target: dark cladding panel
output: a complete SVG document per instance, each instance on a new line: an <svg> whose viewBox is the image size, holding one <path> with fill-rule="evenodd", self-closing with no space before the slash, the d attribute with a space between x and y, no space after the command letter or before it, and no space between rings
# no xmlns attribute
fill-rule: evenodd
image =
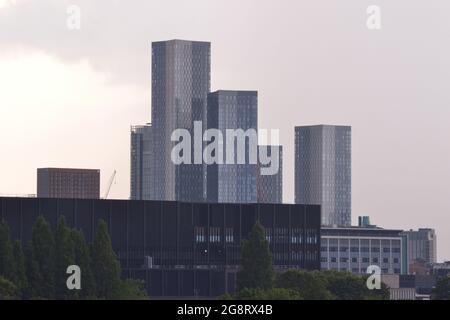
<svg viewBox="0 0 450 320"><path fill-rule="evenodd" d="M177 242L177 226L178 222L177 219L178 203L174 202L163 202L163 213L162 217L163 221L163 247L170 247L172 251L176 248Z"/></svg>
<svg viewBox="0 0 450 320"><path fill-rule="evenodd" d="M145 215L146 233L145 231L147 253L154 253L156 250L159 251L161 247L161 238L162 234L161 217L161 202L152 201L150 202L145 202Z"/></svg>
<svg viewBox="0 0 450 320"><path fill-rule="evenodd" d="M208 208L206 204L193 204L194 222L194 226L202 226L207 227L208 225Z"/></svg>
<svg viewBox="0 0 450 320"><path fill-rule="evenodd" d="M75 207L76 201L73 199L61 199L59 200L58 201L58 215L60 216L64 216L67 224L68 226L73 227L75 224L75 214L74 216L75 211Z"/></svg>
<svg viewBox="0 0 450 320"><path fill-rule="evenodd" d="M266 228L273 228L274 224L274 213L275 205L271 204L259 204L259 219L262 225Z"/></svg>
<svg viewBox="0 0 450 320"><path fill-rule="evenodd" d="M127 217L128 207L129 201L114 201L111 210L111 224L109 227L112 243L112 245L118 256L122 260L126 260L127 258L128 241L127 232Z"/></svg>
<svg viewBox="0 0 450 320"><path fill-rule="evenodd" d="M196 271L191 270L188 270L181 272L180 277L181 275L181 282L182 286L180 294L186 297L190 296L194 296L194 286L195 282L194 277L194 272Z"/></svg>
<svg viewBox="0 0 450 320"><path fill-rule="evenodd" d="M4 221L9 224L10 228L11 236L14 239L20 239L21 221L21 198L5 198L3 202L3 217Z"/></svg>
<svg viewBox="0 0 450 320"><path fill-rule="evenodd" d="M291 227L294 228L302 228L304 224L304 220L305 214L306 211L304 206L302 205L292 205L290 209L291 213Z"/></svg>
<svg viewBox="0 0 450 320"><path fill-rule="evenodd" d="M196 272L196 285L195 290L196 296L209 296L210 294L210 271L198 270Z"/></svg>
<svg viewBox="0 0 450 320"><path fill-rule="evenodd" d="M187 248L191 248L194 240L194 233L192 209L192 204L188 203L179 203L179 223L180 227L179 234L179 246Z"/></svg>
<svg viewBox="0 0 450 320"><path fill-rule="evenodd" d="M45 217L45 218L50 225L52 230L55 231L56 229L57 222L58 208L58 201L47 199L39 199L39 214Z"/></svg>
<svg viewBox="0 0 450 320"><path fill-rule="evenodd" d="M22 202L22 243L25 244L32 239L32 229L36 221L39 214L38 213L39 209L38 208L38 199L24 199Z"/></svg>
<svg viewBox="0 0 450 320"><path fill-rule="evenodd" d="M306 214L305 218L306 226L311 227L318 226L316 225L320 224L321 218L321 207L317 205L307 205L305 206L306 210Z"/></svg>
<svg viewBox="0 0 450 320"><path fill-rule="evenodd" d="M144 221L145 203L142 201L129 201L129 208L128 220L127 227L128 225L129 258L129 263L130 268L137 268L141 267L144 263L145 250L144 237Z"/></svg>
<svg viewBox="0 0 450 320"><path fill-rule="evenodd" d="M100 219L104 220L109 226L110 220L110 201L93 201L93 207L94 221L95 229L97 228L98 222Z"/></svg>
<svg viewBox="0 0 450 320"><path fill-rule="evenodd" d="M279 205L276 207L275 216L275 227L278 228L286 228L289 226L289 222L290 210L291 205Z"/></svg>
<svg viewBox="0 0 450 320"><path fill-rule="evenodd" d="M210 226L213 227L218 227L222 228L224 223L224 204L209 204L210 220Z"/></svg>
<svg viewBox="0 0 450 320"><path fill-rule="evenodd" d="M255 224L257 216L257 205L255 204L245 204L241 205L241 211L242 237L247 237L250 232Z"/></svg>
<svg viewBox="0 0 450 320"><path fill-rule="evenodd" d="M87 242L93 242L93 221L92 202L88 200L77 200L76 205L76 212L75 216L76 224L77 228L81 230L85 237Z"/></svg>

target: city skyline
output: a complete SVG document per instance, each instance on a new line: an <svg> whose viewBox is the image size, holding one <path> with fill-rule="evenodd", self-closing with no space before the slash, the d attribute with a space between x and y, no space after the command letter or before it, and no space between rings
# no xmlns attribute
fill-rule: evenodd
<svg viewBox="0 0 450 320"><path fill-rule="evenodd" d="M387 18L382 30L371 32L365 26L365 6L358 6L356 0L336 8L336 12L328 12L323 1L313 5L288 4L282 8L271 9L268 2L251 2L244 4L239 13L228 11L225 2L210 4L201 1L191 7L179 3L197 22L186 17L173 26L158 18L157 10L168 12L168 5L155 2L145 10L127 9L123 14L137 17L126 21L140 21L143 13L150 13L151 17L145 25L114 25L121 19L110 19L122 11L114 3L108 19L102 13L102 4L89 5L85 0L79 3L86 14L80 33L69 33L63 23L58 28L58 21L64 21L65 1L58 5L42 4L55 28L39 19L38 11L43 8L24 1L17 1L17 6L0 8L0 54L1 86L0 104L4 144L0 188L0 193L17 194L35 193L35 169L48 166L101 168L102 172L102 192L113 169L118 169L118 179L111 192L112 198L129 198L129 125L150 121L150 41L177 38L208 40L213 44L213 64L212 89L229 88L258 89L261 99L259 127L281 128L281 143L284 147L284 200L293 203L294 126L323 123L349 125L353 127L353 223L358 215L371 215L380 225L390 228L414 229L428 227L437 229L439 260L450 257L450 249L443 246L450 241L448 214L450 206L447 200L450 157L446 140L448 133L448 103L450 99L445 87L449 76L441 70L449 65L449 48L442 43L444 33L438 24L415 25L414 13L403 17L402 24L394 19L408 7L416 14L425 8L416 1L382 5ZM425 14L441 15L450 6L441 0L440 7L426 9ZM284 24L280 19L270 28L264 27L263 21L272 15L279 18L285 14ZM248 15L252 13L252 6L259 6L254 26L248 26ZM217 26L232 16L236 24L225 30ZM127 45L106 37L112 31L117 31L119 39L130 40ZM285 45L282 62L270 58ZM91 41L84 31L92 31L94 26L100 28ZM24 23L26 27L22 33L15 29L13 23ZM206 5L204 11L221 11L224 17L197 10ZM94 12L104 25L89 21ZM417 41L427 42L426 50L419 47ZM121 61L125 53L132 61ZM47 31L53 37L49 40L43 34ZM402 38L402 47L394 46ZM82 159L78 153L91 155ZM413 34L418 35L412 40L407 36ZM315 36L308 34L312 27ZM293 25L295 34L289 32Z"/></svg>

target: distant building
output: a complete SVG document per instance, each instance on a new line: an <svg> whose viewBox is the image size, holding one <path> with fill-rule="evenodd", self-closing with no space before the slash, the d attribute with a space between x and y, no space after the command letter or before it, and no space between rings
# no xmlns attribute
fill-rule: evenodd
<svg viewBox="0 0 450 320"><path fill-rule="evenodd" d="M159 190L149 198L156 200L201 202L206 199L206 181L205 168L203 164L187 164L175 165L171 158L171 152L176 143L170 140L174 130L183 128L192 132L194 120L206 122L207 96L210 91L210 56L211 44L206 42L179 40L152 42L152 128L155 168L154 184Z"/></svg>
<svg viewBox="0 0 450 320"><path fill-rule="evenodd" d="M258 112L257 113L258 100L256 91L235 91L221 90L208 94L208 104L207 125L208 129L217 129L223 134L223 164L214 163L207 166L207 194L208 202L231 203L257 203L257 173L258 169L257 158L257 142ZM234 138L234 158L231 164L227 164L227 151L225 146L228 138L227 130L240 130L246 133L250 129L255 135L254 145L249 143L251 135L245 137L244 151L245 153L245 162L239 165L238 161L239 143ZM251 153L256 157L254 163L251 163L250 158Z"/></svg>
<svg viewBox="0 0 450 320"><path fill-rule="evenodd" d="M449 277L450 275L450 261L446 261L442 263L436 263L432 265L432 274L438 277Z"/></svg>
<svg viewBox="0 0 450 320"><path fill-rule="evenodd" d="M357 274L366 274L368 266L375 265L380 267L382 274L400 274L406 272L405 264L406 260L406 256L402 249L402 243L401 230L390 230L377 227L341 227L329 228L323 227L321 231L321 270L328 270L345 271Z"/></svg>
<svg viewBox="0 0 450 320"><path fill-rule="evenodd" d="M295 203L320 204L322 208L322 226L351 226L351 126L318 125L316 126L301 126L295 128Z"/></svg>
<svg viewBox="0 0 450 320"><path fill-rule="evenodd" d="M282 146L258 146L259 150L264 149L268 156L271 157L272 150L277 150L279 155L278 158L278 166L279 168L277 173L273 175L262 175L260 170L258 170L257 175L257 191L258 203L283 203L283 174L282 159L283 151Z"/></svg>
<svg viewBox="0 0 450 320"><path fill-rule="evenodd" d="M100 199L100 170L94 169L79 169L57 168L41 168L37 170L37 198L65 198L88 199Z"/></svg>
<svg viewBox="0 0 450 320"><path fill-rule="evenodd" d="M130 167L131 171L130 188L131 192L130 196L132 200L154 200L162 197L162 193L157 193L162 189L157 184L155 180L155 162L153 156L154 155L152 147L153 142L152 129L151 123L147 125L139 126L133 126L131 129L131 153L130 157L131 163Z"/></svg>
<svg viewBox="0 0 450 320"><path fill-rule="evenodd" d="M408 265L413 266L418 264L423 264L430 265L437 262L437 241L436 234L434 229L422 228L416 231L412 230L408 231L405 231L401 234L407 238L408 246Z"/></svg>

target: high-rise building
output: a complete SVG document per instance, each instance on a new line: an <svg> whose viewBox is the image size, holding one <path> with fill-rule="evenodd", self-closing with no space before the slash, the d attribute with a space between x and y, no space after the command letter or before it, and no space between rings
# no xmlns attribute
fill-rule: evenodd
<svg viewBox="0 0 450 320"><path fill-rule="evenodd" d="M152 43L152 135L154 139L152 146L153 160L155 164L155 174L153 182L157 188L154 195L150 195L149 199L158 200L205 201L206 195L206 181L205 168L203 164L189 164L175 165L171 158L171 152L176 143L170 140L175 129L186 129L192 132L194 121L203 121L205 127L206 119L207 96L210 91L210 42L204 42L177 40L170 41L156 42Z"/></svg>
<svg viewBox="0 0 450 320"><path fill-rule="evenodd" d="M351 126L318 125L316 126L301 126L295 128L295 203L320 204L322 208L322 225L327 226L351 226Z"/></svg>
<svg viewBox="0 0 450 320"><path fill-rule="evenodd" d="M414 230L404 231L402 234L406 237L408 244L408 259L409 267L417 263L422 263L426 265L430 265L437 262L437 239L436 234L434 229L425 228L421 228L416 231Z"/></svg>
<svg viewBox="0 0 450 320"><path fill-rule="evenodd" d="M282 162L282 146L259 146L259 154L262 152L267 154L268 158L272 156L272 151L278 152L278 169L277 173L271 175L267 175L261 174L261 170L258 170L257 175L257 191L258 203L282 203L283 195L283 185ZM261 168L260 161L258 163Z"/></svg>
<svg viewBox="0 0 450 320"><path fill-rule="evenodd" d="M100 170L94 169L79 169L57 168L41 168L37 170L37 198L55 198L98 199L100 198Z"/></svg>
<svg viewBox="0 0 450 320"><path fill-rule="evenodd" d="M257 203L257 179L258 163L257 136L257 125L258 121L257 116L257 91L231 91L219 90L208 95L208 104L207 125L208 129L216 129L220 131L223 137L222 155L223 163L211 164L207 166L207 198L208 202L232 203ZM233 150L234 156L227 154L227 145L231 139L234 144ZM235 133L239 133L243 134L235 140L228 130L235 130ZM238 156L245 158L243 162L238 160ZM233 161L226 161L228 157Z"/></svg>
<svg viewBox="0 0 450 320"><path fill-rule="evenodd" d="M154 153L152 147L153 143L152 128L151 124L138 126L132 126L131 131L131 178L130 180L131 200L153 200L162 197L159 186L154 182L155 172L155 162L153 158Z"/></svg>

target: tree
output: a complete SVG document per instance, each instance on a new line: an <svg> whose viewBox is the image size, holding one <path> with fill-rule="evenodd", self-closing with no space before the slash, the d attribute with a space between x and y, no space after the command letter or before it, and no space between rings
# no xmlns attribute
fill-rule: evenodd
<svg viewBox="0 0 450 320"><path fill-rule="evenodd" d="M56 299L69 299L74 298L75 291L68 290L66 283L68 274L66 273L68 266L75 264L74 250L74 246L72 240L72 236L70 228L67 227L64 216L60 216L58 222L55 238L56 276L55 274L56 292Z"/></svg>
<svg viewBox="0 0 450 320"><path fill-rule="evenodd" d="M18 299L19 297L18 290L16 286L10 281L4 278L5 277L0 277L0 300L11 300Z"/></svg>
<svg viewBox="0 0 450 320"><path fill-rule="evenodd" d="M321 274L327 282L327 289L339 300L366 300L381 299L379 300L389 299L389 292L385 284L382 284L381 290L369 290L366 285L367 277L352 274L348 272L328 271L323 271Z"/></svg>
<svg viewBox="0 0 450 320"><path fill-rule="evenodd" d="M238 293L235 297L236 300L303 300L302 295L298 291L290 289L280 288L274 288L266 290L258 289L250 289L244 288L238 292ZM224 297L226 300L227 298L225 295Z"/></svg>
<svg viewBox="0 0 450 320"><path fill-rule="evenodd" d="M107 223L103 220L99 220L97 231L94 242L92 254L93 266L93 272L96 282L96 293L99 298L113 299L117 296L121 283L120 274L121 276L121 270L119 262L112 248L110 236L109 238Z"/></svg>
<svg viewBox="0 0 450 320"><path fill-rule="evenodd" d="M114 297L114 299L121 300L148 300L149 298L146 290L144 281L133 279L126 279L121 282L119 289L117 293Z"/></svg>
<svg viewBox="0 0 450 320"><path fill-rule="evenodd" d="M265 237L264 229L261 224L257 222L250 233L248 240L244 240L242 248L241 268L237 275L237 284L238 290L245 288L271 289L273 285L274 273L272 262L272 256L270 251L269 244Z"/></svg>
<svg viewBox="0 0 450 320"><path fill-rule="evenodd" d="M85 299L91 299L95 298L95 281L94 276L92 270L92 263L88 246L85 240L83 233L80 231L72 230L71 235L74 248L74 254L75 264L79 266L81 270L81 290L79 291L78 298Z"/></svg>
<svg viewBox="0 0 450 320"><path fill-rule="evenodd" d="M53 299L55 291L55 247L53 235L50 226L43 216L39 216L33 228L32 235L32 251L31 255L33 271L31 286L34 298Z"/></svg>
<svg viewBox="0 0 450 320"><path fill-rule="evenodd" d="M288 270L288 271L278 276L276 282L276 286L279 288L284 288L294 290L298 292L305 300L329 300L334 299L333 295L327 288L327 282L321 275L318 271L292 270Z"/></svg>
<svg viewBox="0 0 450 320"><path fill-rule="evenodd" d="M9 226L2 220L0 223L0 275L6 279L13 281L14 279L14 264L13 249L11 241L10 234Z"/></svg>
<svg viewBox="0 0 450 320"><path fill-rule="evenodd" d="M442 277L437 280L435 287L432 292L432 300L450 300L450 278L448 277Z"/></svg>
<svg viewBox="0 0 450 320"><path fill-rule="evenodd" d="M14 243L13 248L14 261L15 273L14 282L16 286L20 293L20 295L22 298L28 286L28 282L26 273L25 258L22 248L21 242L17 239Z"/></svg>

